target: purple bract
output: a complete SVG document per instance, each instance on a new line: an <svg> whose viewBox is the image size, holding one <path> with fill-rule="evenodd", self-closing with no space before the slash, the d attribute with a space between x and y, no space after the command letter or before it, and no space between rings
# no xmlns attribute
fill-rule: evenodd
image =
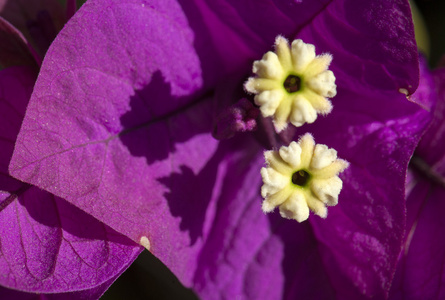
<svg viewBox="0 0 445 300"><path fill-rule="evenodd" d="M428 108L435 105L428 100L437 98L437 104L434 108L434 120L421 140L410 165L410 171L407 183L407 220L404 246L400 254L396 274L390 293L390 299L441 299L445 297L443 289L444 281L444 274L443 261L445 257L445 242L441 237L445 228L445 222L442 214L445 208L445 161L444 157L445 149L444 137L445 129L444 117L445 113L445 69L438 69L430 73L425 66L421 71L421 80L418 91L413 95Z"/></svg>
<svg viewBox="0 0 445 300"><path fill-rule="evenodd" d="M87 2L61 31L47 52L20 130L9 170L13 176L65 200L135 242L148 238L150 251L165 263L186 286L191 286L203 298L293 299L297 297L315 299L387 297L403 240L405 221L404 185L408 161L430 117L425 109L409 101L401 91L412 94L418 86L418 57L408 1L358 0L306 1L273 0L242 1L236 0L189 1L96 0ZM316 46L317 53L329 52L335 57L330 67L337 79L338 95L332 100L334 108L331 114L286 135L271 134L268 121L259 116L257 131L235 134L234 138L218 141L212 136L218 117L247 95L241 87L251 73L252 63L268 51L279 33L289 39L299 38ZM262 151L310 131L317 142L336 149L351 165L341 176L344 184L338 206L331 208L327 220L312 218L303 224L283 219L277 214L265 215L261 212L260 169L264 163Z"/></svg>
<svg viewBox="0 0 445 300"><path fill-rule="evenodd" d="M0 286L0 299L63 299L98 298L130 264L140 253L141 247L101 222L60 198L35 186L14 179L8 173L8 166L14 149L14 145L37 77L39 60L38 55L28 43L25 37L10 23L0 17L0 63L9 67L0 71L0 148ZM7 12L9 1L2 9L0 14L6 17L11 16ZM33 3L25 9L35 8Z"/></svg>

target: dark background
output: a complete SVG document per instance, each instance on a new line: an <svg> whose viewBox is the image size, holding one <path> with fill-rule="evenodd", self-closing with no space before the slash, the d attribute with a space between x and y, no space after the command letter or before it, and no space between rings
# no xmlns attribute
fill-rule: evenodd
<svg viewBox="0 0 445 300"><path fill-rule="evenodd" d="M417 5L419 12L423 15L423 19L429 34L430 46L430 53L429 57L430 67L433 68L437 67L439 62L441 58L445 53L445 0L418 0L413 2Z"/></svg>

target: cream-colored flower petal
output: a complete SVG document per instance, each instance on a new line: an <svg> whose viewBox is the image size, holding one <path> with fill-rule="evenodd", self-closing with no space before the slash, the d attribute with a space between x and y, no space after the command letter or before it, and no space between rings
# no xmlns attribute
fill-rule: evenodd
<svg viewBox="0 0 445 300"><path fill-rule="evenodd" d="M284 188L285 186L289 184L289 180L288 176L286 176L275 170L271 168L266 168L264 166L261 170L261 174L262 178L264 184L262 190L262 196L265 197L270 194L273 194Z"/></svg>
<svg viewBox="0 0 445 300"><path fill-rule="evenodd" d="M341 172L345 170L349 165L350 164L346 161L341 159L336 159L333 163L328 166L321 169L311 169L312 174L318 178L323 179L331 178L332 177L337 175Z"/></svg>
<svg viewBox="0 0 445 300"><path fill-rule="evenodd" d="M325 204L317 198L312 195L310 195L306 197L306 201L308 206L310 210L314 212L314 213L322 218L326 218L327 216L327 208Z"/></svg>
<svg viewBox="0 0 445 300"><path fill-rule="evenodd" d="M315 147L314 152L311 163L311 168L320 169L324 168L328 166L334 162L337 158L337 151L331 148L331 149L326 146L327 145L317 144Z"/></svg>
<svg viewBox="0 0 445 300"><path fill-rule="evenodd" d="M309 63L315 59L316 55L315 50L315 46L311 44L304 43L301 39L297 39L292 42L291 49L292 60L294 71L297 73L301 73L305 70Z"/></svg>
<svg viewBox="0 0 445 300"><path fill-rule="evenodd" d="M325 115L331 112L333 107L330 101L324 97L318 94L309 88L305 88L301 93L301 97L304 97L312 106L318 113L325 114Z"/></svg>
<svg viewBox="0 0 445 300"><path fill-rule="evenodd" d="M301 157L301 164L302 168L307 168L311 165L310 164L312 158L315 145L315 142L311 134L307 133L300 138L299 143L300 146L302 150Z"/></svg>
<svg viewBox="0 0 445 300"><path fill-rule="evenodd" d="M295 102L294 100L292 111L290 117L290 121L293 125L297 127L301 126L306 123L312 123L316 120L317 116L317 112L316 111L310 103L303 97L296 97Z"/></svg>
<svg viewBox="0 0 445 300"><path fill-rule="evenodd" d="M280 88L281 88L275 80L260 78L252 78L251 76L245 84L244 87L248 92L256 94L266 91L273 90Z"/></svg>
<svg viewBox="0 0 445 300"><path fill-rule="evenodd" d="M338 197L340 192L342 188L342 181L337 175L328 179L314 179L311 183L311 189L314 194L324 203L329 206L333 206L337 205L338 201Z"/></svg>
<svg viewBox="0 0 445 300"><path fill-rule="evenodd" d="M302 222L308 219L309 215L309 208L306 202L305 196L302 192L296 191L279 207L280 215L284 218L297 220L298 222Z"/></svg>
<svg viewBox="0 0 445 300"><path fill-rule="evenodd" d="M309 79L327 70L333 58L332 55L328 54L324 54L316 57L308 64L306 68L303 72L304 77Z"/></svg>
<svg viewBox="0 0 445 300"><path fill-rule="evenodd" d="M301 147L294 141L292 141L288 147L283 146L279 149L279 153L282 159L287 163L293 168L297 168L300 166L301 160Z"/></svg>
<svg viewBox="0 0 445 300"><path fill-rule="evenodd" d="M260 110L263 116L266 117L274 115L284 96L282 90L274 89L276 90L264 91L259 94L254 98L255 102L256 105L260 106Z"/></svg>
<svg viewBox="0 0 445 300"><path fill-rule="evenodd" d="M277 36L276 40L275 41L275 50L276 54L278 57L281 64L282 69L286 72L288 72L292 70L292 62L291 55L288 40L281 36Z"/></svg>
<svg viewBox="0 0 445 300"><path fill-rule="evenodd" d="M281 205L290 198L294 191L288 186L286 186L286 187L275 193L267 196L263 202L262 204L262 208L263 212L267 213L273 211L275 207L276 207Z"/></svg>
<svg viewBox="0 0 445 300"><path fill-rule="evenodd" d="M263 56L262 60L256 61L254 62L252 71L260 77L263 78L280 80L284 76L283 74L284 72L280 62L277 55L273 52L269 51Z"/></svg>
<svg viewBox="0 0 445 300"><path fill-rule="evenodd" d="M265 151L264 154L265 159L267 166L268 166L274 169L278 172L284 175L291 175L294 169L290 166L284 161L282 159L279 154L275 151L271 150L269 151Z"/></svg>
<svg viewBox="0 0 445 300"><path fill-rule="evenodd" d="M287 97L284 97L277 109L275 113L274 124L275 128L278 133L285 129L286 128L288 124L288 120L291 113L291 99L289 96L285 96Z"/></svg>
<svg viewBox="0 0 445 300"><path fill-rule="evenodd" d="M335 81L336 79L332 71L328 70L327 70L311 78L307 81L307 86L324 97L328 97L331 98L335 96L336 96L336 86Z"/></svg>

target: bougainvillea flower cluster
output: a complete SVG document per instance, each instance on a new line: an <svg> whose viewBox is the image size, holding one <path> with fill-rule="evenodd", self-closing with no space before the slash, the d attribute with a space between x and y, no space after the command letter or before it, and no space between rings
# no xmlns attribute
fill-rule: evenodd
<svg viewBox="0 0 445 300"><path fill-rule="evenodd" d="M248 1L223 0L203 1L97 0L86 2L59 33L46 54L23 120L9 167L12 176L44 191L121 236L145 246L203 299L228 298L271 299L285 298L354 299L387 296L402 243L405 220L404 184L408 161L429 119L429 113L400 92L413 93L418 85L418 58L408 1L359 1L349 0L317 1L259 0L253 5ZM244 98L254 103L253 96L244 91L244 84L251 76L252 64L270 50L277 36L314 45L318 53L330 53L334 58L329 66L335 77L336 92L331 113L303 126L276 130L272 119L255 113L256 106L245 104ZM313 218L301 223L285 219L275 213L265 215L261 209L261 169L264 165L263 152L285 146L310 131L316 141L336 150L350 165L340 176L344 182L340 202L330 209L327 219ZM53 284L54 293L88 288L86 277L79 276L79 282L69 290L61 283ZM4 275L1 285L26 291L25 277L11 281ZM99 240L87 234L82 241L90 244ZM106 253L96 255L94 261L104 259ZM7 226L19 229L17 220Z"/></svg>

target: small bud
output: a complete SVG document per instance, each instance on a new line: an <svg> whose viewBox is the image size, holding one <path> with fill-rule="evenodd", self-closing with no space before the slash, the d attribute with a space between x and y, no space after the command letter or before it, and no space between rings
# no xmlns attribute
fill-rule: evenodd
<svg viewBox="0 0 445 300"><path fill-rule="evenodd" d="M213 132L213 136L217 139L221 140L226 139L233 137L236 133L241 132L246 132L256 130L257 125L256 120L259 114L259 110L249 101L246 98L241 99L235 104L226 109L218 116Z"/></svg>

